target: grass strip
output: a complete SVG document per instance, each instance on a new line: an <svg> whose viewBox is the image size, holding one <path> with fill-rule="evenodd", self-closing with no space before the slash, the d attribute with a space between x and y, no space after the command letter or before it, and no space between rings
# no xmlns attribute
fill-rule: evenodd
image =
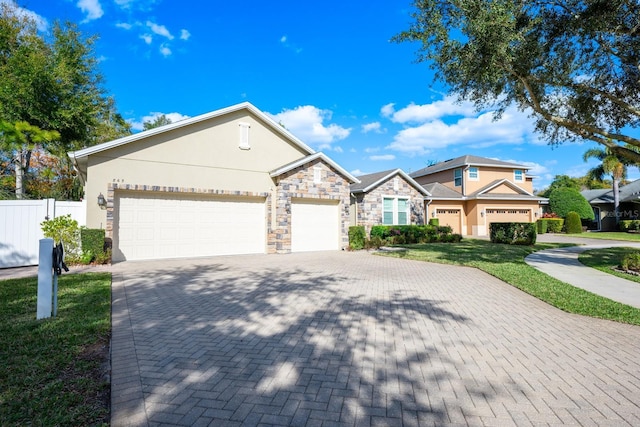
<svg viewBox="0 0 640 427"><path fill-rule="evenodd" d="M87 273L83 274L63 275L59 278L58 313L56 318L36 320L37 294L37 277L0 281L0 379L0 426L109 425L109 385L104 363L108 360L110 329L110 293L111 277L109 273Z"/></svg>
<svg viewBox="0 0 640 427"><path fill-rule="evenodd" d="M625 255L635 252L640 252L640 248L618 247L614 247L612 248L607 248L588 250L580 254L578 259L583 264L587 266L624 279L640 283L640 276L625 273L614 270L614 268L618 267Z"/></svg>
<svg viewBox="0 0 640 427"><path fill-rule="evenodd" d="M566 235L572 237L583 238L605 240L614 240L636 242L640 242L640 233L613 232L587 232L585 233L579 233Z"/></svg>
<svg viewBox="0 0 640 427"><path fill-rule="evenodd" d="M558 280L528 265L524 260L526 256L536 251L566 246L566 244L539 243L533 246L522 246L495 244L488 241L475 239L466 239L459 243L439 243L412 245L403 245L405 251L379 253L381 255L430 262L459 265L474 267L486 272L525 292L566 312L632 324L640 326L640 309L616 302Z"/></svg>

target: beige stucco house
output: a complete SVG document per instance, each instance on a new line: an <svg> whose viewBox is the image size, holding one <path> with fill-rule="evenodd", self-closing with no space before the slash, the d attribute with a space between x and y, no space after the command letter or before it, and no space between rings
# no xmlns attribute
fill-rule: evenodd
<svg viewBox="0 0 640 427"><path fill-rule="evenodd" d="M368 236L373 225L406 225L413 224L421 225L425 224L424 198L431 195L412 178L400 169L395 169L359 176L360 183L351 184L351 225L363 225Z"/></svg>
<svg viewBox="0 0 640 427"><path fill-rule="evenodd" d="M342 249L348 245L349 208L349 186L359 181L325 155L316 152L251 104L243 103L77 151L69 154L84 183L87 202L87 227L104 228L107 236L113 240L113 261L236 254L269 253Z"/></svg>
<svg viewBox="0 0 640 427"><path fill-rule="evenodd" d="M528 167L521 165L476 156L466 155L423 168L409 175L429 192L430 196L425 198L427 218L439 218L439 225L450 225L456 234L482 236L487 235L491 222L535 222L542 212L541 205L546 204L547 199L535 196L533 192L533 177L527 175Z"/></svg>

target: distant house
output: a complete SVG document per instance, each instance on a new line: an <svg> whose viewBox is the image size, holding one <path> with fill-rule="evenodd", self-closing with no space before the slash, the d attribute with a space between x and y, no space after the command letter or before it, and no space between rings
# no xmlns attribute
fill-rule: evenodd
<svg viewBox="0 0 640 427"><path fill-rule="evenodd" d="M583 190L581 193L587 200L593 208L595 216L594 222L588 228L595 231L609 231L616 230L616 224L614 204L614 195L612 189L598 189L594 190ZM633 219L640 219L640 180L637 180L619 188L619 212L620 220Z"/></svg>
<svg viewBox="0 0 640 427"><path fill-rule="evenodd" d="M351 225L363 225L368 235L373 225L394 225L425 224L424 198L431 196L426 190L401 169L395 169L359 176L359 183L352 184L350 188L351 196Z"/></svg>
<svg viewBox="0 0 640 427"><path fill-rule="evenodd" d="M477 156L465 155L424 168L410 174L412 178L424 188L430 195L425 198L425 211L428 218L439 218L439 225L450 225L456 234L482 236L487 235L491 222L535 222L542 212L541 205L546 204L548 199L535 196L533 192L532 176L527 175L528 168L525 166Z"/></svg>

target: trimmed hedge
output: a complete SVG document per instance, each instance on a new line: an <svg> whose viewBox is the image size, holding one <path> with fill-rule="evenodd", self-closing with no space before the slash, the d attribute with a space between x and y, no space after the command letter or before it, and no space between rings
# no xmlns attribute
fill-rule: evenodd
<svg viewBox="0 0 640 427"><path fill-rule="evenodd" d="M619 223L619 227L621 231L625 231L626 232L631 231L635 231L640 230L640 220L621 220Z"/></svg>
<svg viewBox="0 0 640 427"><path fill-rule="evenodd" d="M429 225L438 226L439 226L439 218L431 218L428 223Z"/></svg>
<svg viewBox="0 0 640 427"><path fill-rule="evenodd" d="M81 228L80 233L81 243L81 247L83 252L91 252L94 254L102 253L104 251L105 237L105 229L97 229Z"/></svg>
<svg viewBox="0 0 640 427"><path fill-rule="evenodd" d="M568 213L565 222L565 230L567 234L578 234L582 232L582 226L579 214L573 211Z"/></svg>
<svg viewBox="0 0 640 427"><path fill-rule="evenodd" d="M546 218L547 226L547 232L550 233L561 233L563 228L564 223L564 219L562 218Z"/></svg>
<svg viewBox="0 0 640 427"><path fill-rule="evenodd" d="M536 223L537 227L537 233L539 234L543 234L547 233L548 225L547 219L543 219L545 218L541 219L538 219Z"/></svg>
<svg viewBox="0 0 640 427"><path fill-rule="evenodd" d="M349 239L349 247L353 250L359 250L365 247L366 236L366 232L364 226L351 226L348 231Z"/></svg>
<svg viewBox="0 0 640 427"><path fill-rule="evenodd" d="M563 218L567 216L569 212L573 211L577 213L581 219L594 220L594 213L592 207L583 195L576 189L565 187L561 187L552 191L549 197L549 206L552 212Z"/></svg>
<svg viewBox="0 0 640 427"><path fill-rule="evenodd" d="M490 239L492 243L500 243L514 245L531 245L535 244L537 238L536 227L535 223L490 223Z"/></svg>
<svg viewBox="0 0 640 427"><path fill-rule="evenodd" d="M390 244L408 244L421 243L444 242L453 242L462 240L462 236L458 234L452 234L452 230L450 226L418 225L398 225L394 226L378 225L372 227L370 233L370 240Z"/></svg>

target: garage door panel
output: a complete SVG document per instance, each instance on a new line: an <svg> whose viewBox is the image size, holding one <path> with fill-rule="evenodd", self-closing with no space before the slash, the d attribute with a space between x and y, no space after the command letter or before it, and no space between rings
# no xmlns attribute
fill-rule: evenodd
<svg viewBox="0 0 640 427"><path fill-rule="evenodd" d="M266 248L265 201L259 198L233 199L195 197L163 194L124 193L116 195L118 211L114 223L114 250L114 259L119 260L152 259L258 253L264 253Z"/></svg>
<svg viewBox="0 0 640 427"><path fill-rule="evenodd" d="M291 248L292 252L335 250L339 250L340 223L339 208L339 204L327 204L298 201L291 204L291 231L292 235Z"/></svg>
<svg viewBox="0 0 640 427"><path fill-rule="evenodd" d="M461 211L458 209L437 209L437 217L439 221L439 225L444 226L450 226L453 233L461 233Z"/></svg>

